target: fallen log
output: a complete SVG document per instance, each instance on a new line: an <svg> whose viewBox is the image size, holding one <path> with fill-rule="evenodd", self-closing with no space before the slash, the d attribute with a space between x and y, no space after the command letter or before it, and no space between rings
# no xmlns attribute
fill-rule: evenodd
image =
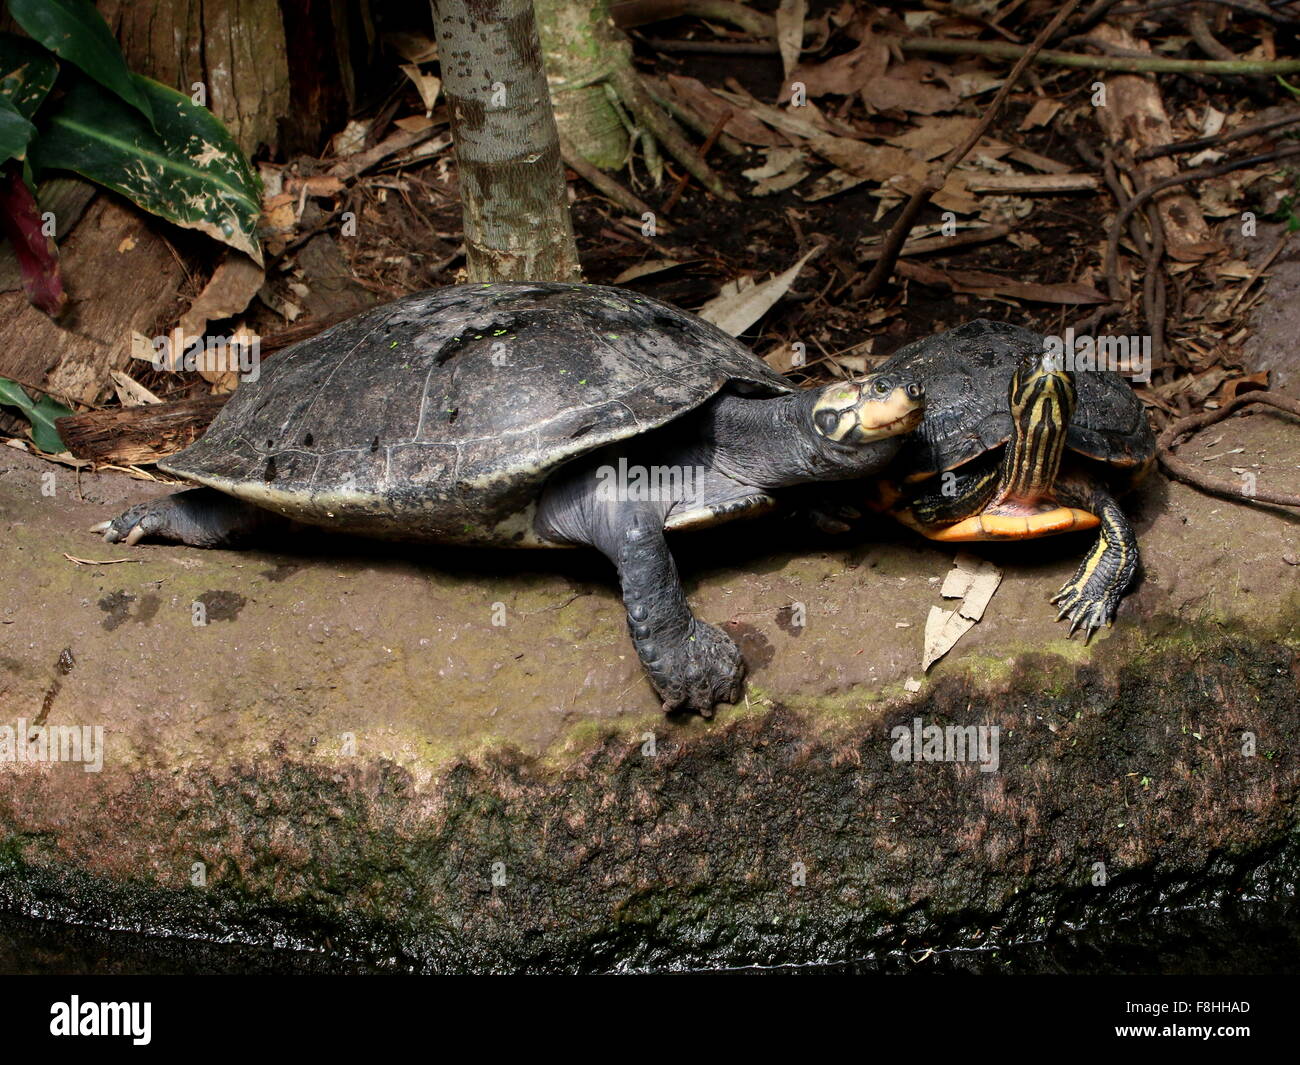
<svg viewBox="0 0 1300 1065"><path fill-rule="evenodd" d="M182 450L201 435L230 396L225 394L192 399L129 407L115 407L56 419L56 427L68 449L75 457L100 464L133 465L151 463Z"/></svg>

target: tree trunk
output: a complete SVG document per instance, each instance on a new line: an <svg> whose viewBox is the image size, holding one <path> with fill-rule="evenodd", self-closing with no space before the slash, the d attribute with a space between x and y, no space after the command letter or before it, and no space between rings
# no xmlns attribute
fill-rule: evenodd
<svg viewBox="0 0 1300 1065"><path fill-rule="evenodd" d="M615 27L609 13L608 0L534 0L555 116L561 132L584 159L603 170L621 169L626 159L629 145L628 134L605 85L616 65L630 65L631 49L627 36Z"/></svg>
<svg viewBox="0 0 1300 1065"><path fill-rule="evenodd" d="M537 28L530 0L432 0L444 90L449 105L460 184L469 275L472 280L579 280L580 272L568 206L557 131L548 91Z"/></svg>
<svg viewBox="0 0 1300 1065"><path fill-rule="evenodd" d="M263 144L274 152L278 143L277 120L289 111L290 83L285 32L278 0L99 0L99 10L117 37L131 69L191 96L196 84L204 86L201 101L226 124L239 146L251 155Z"/></svg>

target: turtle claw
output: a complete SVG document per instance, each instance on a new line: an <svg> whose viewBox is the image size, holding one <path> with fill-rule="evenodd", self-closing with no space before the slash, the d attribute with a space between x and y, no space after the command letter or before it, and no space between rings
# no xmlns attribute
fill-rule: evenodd
<svg viewBox="0 0 1300 1065"><path fill-rule="evenodd" d="M716 703L738 703L743 693L745 664L733 640L718 628L695 620L688 637L675 648L645 663L650 678L661 698L664 712L671 713L681 710L692 710L707 718L712 717Z"/></svg>
<svg viewBox="0 0 1300 1065"><path fill-rule="evenodd" d="M1072 579L1049 602L1062 604L1057 616L1056 621L1068 620L1070 624L1067 639L1072 638L1077 630L1083 629L1085 647L1089 644L1094 633L1102 626L1112 626L1118 598L1110 594L1090 594L1085 586L1080 586Z"/></svg>
<svg viewBox="0 0 1300 1065"><path fill-rule="evenodd" d="M102 521L88 528L88 532L95 534L101 534L108 530L111 525L111 521Z"/></svg>

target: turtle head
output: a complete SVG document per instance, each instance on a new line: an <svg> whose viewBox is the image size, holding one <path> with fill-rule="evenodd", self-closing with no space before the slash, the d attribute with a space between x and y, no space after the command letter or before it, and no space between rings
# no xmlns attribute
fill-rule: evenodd
<svg viewBox="0 0 1300 1065"><path fill-rule="evenodd" d="M1009 403L1013 422L1026 426L1048 425L1061 428L1069 423L1076 405L1076 391L1072 372L1064 368L1062 354L1044 349L1040 351L1028 351L1018 362L1009 386Z"/></svg>
<svg viewBox="0 0 1300 1065"><path fill-rule="evenodd" d="M919 425L924 411L924 389L919 381L909 376L896 373L878 373L855 381L838 383L824 388L813 405L812 416L815 429L823 437L836 443L849 445L862 444L906 433Z"/></svg>

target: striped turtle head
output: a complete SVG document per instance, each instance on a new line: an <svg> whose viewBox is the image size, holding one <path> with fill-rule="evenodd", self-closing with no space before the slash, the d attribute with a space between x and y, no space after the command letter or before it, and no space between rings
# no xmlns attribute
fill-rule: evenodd
<svg viewBox="0 0 1300 1065"><path fill-rule="evenodd" d="M1027 426L1041 425L1062 428L1068 425L1076 407L1077 399L1072 372L1064 368L1062 355L1044 350L1030 352L1022 357L1013 374L1009 388L1009 403L1013 422Z"/></svg>

